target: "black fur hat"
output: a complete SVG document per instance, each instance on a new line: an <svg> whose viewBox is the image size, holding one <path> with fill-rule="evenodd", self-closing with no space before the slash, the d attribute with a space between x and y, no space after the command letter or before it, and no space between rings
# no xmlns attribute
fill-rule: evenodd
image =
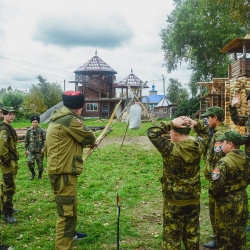
<svg viewBox="0 0 250 250"><path fill-rule="evenodd" d="M82 92L78 91L76 91L68 90L62 94L62 99L65 106L71 109L79 109L83 107L84 103L84 96Z"/></svg>
<svg viewBox="0 0 250 250"><path fill-rule="evenodd" d="M40 121L40 117L38 116L32 116L31 118L31 122L35 120L39 123Z"/></svg>

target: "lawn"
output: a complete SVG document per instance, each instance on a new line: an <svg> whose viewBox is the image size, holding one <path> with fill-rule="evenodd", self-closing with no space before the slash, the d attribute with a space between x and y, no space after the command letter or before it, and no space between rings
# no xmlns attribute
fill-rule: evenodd
<svg viewBox="0 0 250 250"><path fill-rule="evenodd" d="M77 230L89 234L84 240L73 242L72 249L87 250L117 249L117 225L118 217L117 213L116 196L118 191L120 198L121 214L120 212L120 249L127 249L152 250L161 249L162 219L162 201L161 186L159 180L162 173L162 160L160 155L147 139L146 131L152 124L148 122L142 123L140 130L128 130L125 135L127 123L117 122L96 150L85 161L83 174L78 177L78 217ZM53 195L46 172L41 179L29 180L29 173L23 151L23 142L17 144L21 156L19 162L19 170L16 183L17 191L14 197L14 206L22 211L13 215L19 222L15 225L6 224L1 216L1 242L13 246L15 250L32 250L36 249L49 250L54 249L55 227L57 214ZM201 199L201 243L208 242L211 229L208 214L207 183L201 171L202 194ZM86 120L85 125L90 126L105 126L106 120ZM12 125L17 128L29 126L29 122L15 123ZM41 124L46 129L47 124ZM83 155L87 152L86 148ZM249 243L247 249L250 249Z"/></svg>

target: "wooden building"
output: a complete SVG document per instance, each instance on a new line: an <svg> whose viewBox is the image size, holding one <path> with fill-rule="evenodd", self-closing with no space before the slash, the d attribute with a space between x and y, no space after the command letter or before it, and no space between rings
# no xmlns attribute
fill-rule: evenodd
<svg viewBox="0 0 250 250"><path fill-rule="evenodd" d="M130 100L131 98L129 94L128 85L136 91L140 86L144 84L141 80L132 73L119 83L116 83L116 76L114 76L118 73L114 70L99 57L97 56L97 52L95 52L95 56L74 71L75 75L75 80L70 82L75 84L75 90L83 91L85 98L85 102L82 113L82 117L103 118L109 118L117 103L122 99L122 102L117 111L116 116L120 114ZM138 92L140 99L141 97L141 91Z"/></svg>
<svg viewBox="0 0 250 250"><path fill-rule="evenodd" d="M233 61L228 67L228 78L220 78L212 79L212 82L206 83L197 83L198 86L205 86L208 91L208 95L200 97L201 103L200 108L202 112L207 108L213 106L218 106L222 107L225 111L225 120L231 127L233 129L243 134L245 133L245 126L236 126L231 119L228 108L232 99L237 92L241 95L241 102L236 105L239 115L247 115L250 111L247 105L247 97L250 93L250 58L248 58L250 51L250 39L249 35L244 38L235 38L224 47L220 52L232 54Z"/></svg>

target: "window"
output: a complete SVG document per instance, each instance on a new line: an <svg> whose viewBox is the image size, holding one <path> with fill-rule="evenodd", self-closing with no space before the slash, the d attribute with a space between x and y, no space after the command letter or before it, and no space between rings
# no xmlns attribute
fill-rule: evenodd
<svg viewBox="0 0 250 250"><path fill-rule="evenodd" d="M168 113L168 108L164 108L164 113Z"/></svg>
<svg viewBox="0 0 250 250"><path fill-rule="evenodd" d="M98 111L98 104L96 103L88 103L86 106L86 111Z"/></svg>

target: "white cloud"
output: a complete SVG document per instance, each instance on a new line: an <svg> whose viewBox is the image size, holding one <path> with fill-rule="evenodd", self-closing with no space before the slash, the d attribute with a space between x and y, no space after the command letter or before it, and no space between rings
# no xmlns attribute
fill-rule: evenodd
<svg viewBox="0 0 250 250"><path fill-rule="evenodd" d="M46 0L40 1L28 0L22 1L2 0L0 4L0 89L9 86L20 89L29 89L32 83L37 83L37 76L42 75L49 82L57 82L64 86L64 79L66 83L66 90L75 86L67 82L75 79L73 71L92 58L97 50L97 55L118 73L116 77L118 82L127 76L131 71L143 81L147 81L150 88L154 82L159 94L163 94L162 75L166 76L166 87L170 78L176 78L184 84L188 82L190 74L186 67L181 67L176 71L168 74L163 66L163 54L161 47L160 29L165 28L167 16L174 9L172 1L168 0L147 1L143 0L129 0L125 1L113 0L97 0L93 1L83 0ZM143 91L146 95L149 89Z"/></svg>

